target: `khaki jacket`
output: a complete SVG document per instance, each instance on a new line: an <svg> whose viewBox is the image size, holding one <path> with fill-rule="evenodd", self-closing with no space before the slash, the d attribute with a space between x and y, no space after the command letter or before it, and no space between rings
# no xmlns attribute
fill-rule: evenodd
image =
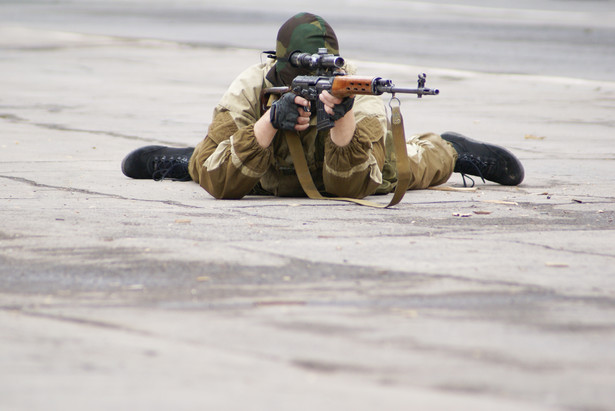
<svg viewBox="0 0 615 411"><path fill-rule="evenodd" d="M263 114L261 107L261 90L273 86L265 77L274 62L271 62L255 65L246 70L235 79L214 110L213 119L205 139L197 145L190 161L190 173L193 179L216 198L240 198L248 194L272 194L278 196L305 196L297 178L283 131L278 132L269 148L261 148L254 136L254 124ZM315 115L311 120L311 127L299 134L306 156L307 163L317 188L324 193L337 196L361 198L376 192L390 192L395 186L389 181L383 181L383 168L385 164L385 137L387 133L387 119L383 102L379 96L357 96L353 108L356 121L356 130L350 143L344 147L337 147L330 139L329 131L317 132Z"/></svg>

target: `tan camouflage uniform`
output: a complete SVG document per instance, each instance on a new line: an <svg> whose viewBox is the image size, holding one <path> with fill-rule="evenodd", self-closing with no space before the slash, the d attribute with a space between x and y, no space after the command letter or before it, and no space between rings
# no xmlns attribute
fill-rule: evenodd
<svg viewBox="0 0 615 411"><path fill-rule="evenodd" d="M250 67L236 78L215 109L212 122L207 135L196 147L190 161L189 170L191 177L216 198L240 198L248 194L270 194L280 196L305 196L296 175L283 131L279 131L270 147L262 148L254 137L254 124L263 115L260 98L262 89L274 86L287 85L296 73L280 57L291 52L288 45L281 44L279 33L277 49L278 63L272 61ZM376 193L387 193L394 190L396 182L395 160L390 142L385 109L382 99L377 96L357 96L353 108L357 127L350 143L343 147L336 146L331 140L328 131L317 132L314 116L311 120L311 128L299 133L313 180L320 191L335 196L361 198ZM409 189L418 189L445 183L452 173L457 156L456 151L436 134L430 133L411 138L407 145L413 173ZM332 54L337 54L337 39L329 38L331 29L323 20L313 21L314 15L300 14L295 18L308 20L292 25L293 32L285 37L291 38L303 29L301 42L311 38L315 25L323 31L327 30L325 44ZM318 45L316 40L313 47L302 46L302 51L314 53Z"/></svg>

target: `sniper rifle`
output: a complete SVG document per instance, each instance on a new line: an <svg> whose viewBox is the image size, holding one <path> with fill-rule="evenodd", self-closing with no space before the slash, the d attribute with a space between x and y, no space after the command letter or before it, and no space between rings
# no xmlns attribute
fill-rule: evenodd
<svg viewBox="0 0 615 411"><path fill-rule="evenodd" d="M393 99L396 93L416 94L419 99L424 95L438 95L440 90L425 88L426 74L422 73L418 75L417 88L396 87L391 80L374 77L347 75L340 70L346 62L342 57L329 54L326 48L320 48L316 54L296 52L292 54L289 59L290 64L297 68L315 71L316 75L301 75L294 78L290 87L273 87L264 90L261 100L264 104L269 95L274 94L280 95L290 91L312 102L316 102L317 110L317 130L330 129L335 124L324 108L324 104L320 101L319 96L325 89L338 99L356 95L381 95L385 93L391 93Z"/></svg>

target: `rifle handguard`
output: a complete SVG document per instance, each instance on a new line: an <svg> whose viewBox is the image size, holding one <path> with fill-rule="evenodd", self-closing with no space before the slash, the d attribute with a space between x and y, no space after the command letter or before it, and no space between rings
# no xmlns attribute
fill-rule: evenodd
<svg viewBox="0 0 615 411"><path fill-rule="evenodd" d="M403 93L416 94L419 99L423 95L439 95L439 90L435 89L423 88L424 82L419 80L419 88L406 88L394 86L391 80L383 79L379 77L345 76L336 76L333 80L331 90L331 94L337 97L343 98L352 95L380 95L384 93ZM425 80L420 77L419 79Z"/></svg>

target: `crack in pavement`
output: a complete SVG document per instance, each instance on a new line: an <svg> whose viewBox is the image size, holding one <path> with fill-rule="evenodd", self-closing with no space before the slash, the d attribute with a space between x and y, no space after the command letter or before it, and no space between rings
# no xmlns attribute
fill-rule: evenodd
<svg viewBox="0 0 615 411"><path fill-rule="evenodd" d="M151 200L127 197L116 194L104 193L90 190L71 187L57 186L46 184L36 182L36 181L20 177L0 175L0 178L3 178L14 181L31 185L35 187L47 188L74 193L78 193L96 196L99 196L116 199L143 202L161 203L163 204L185 208L197 209L201 209L202 207L180 203L180 202L169 200Z"/></svg>
<svg viewBox="0 0 615 411"><path fill-rule="evenodd" d="M18 307L0 307L1 310L17 312L27 316L48 319L61 321L79 325L83 325L131 333L146 336L155 336L152 333L132 328L109 322L71 316L29 310Z"/></svg>
<svg viewBox="0 0 615 411"><path fill-rule="evenodd" d="M167 141L153 138L149 138L109 131L94 130L75 128L53 123L42 123L34 122L10 113L0 113L0 119L4 119L13 123L27 124L46 129L53 130L71 132L79 132L113 137L146 142L173 146L177 146L178 142Z"/></svg>

